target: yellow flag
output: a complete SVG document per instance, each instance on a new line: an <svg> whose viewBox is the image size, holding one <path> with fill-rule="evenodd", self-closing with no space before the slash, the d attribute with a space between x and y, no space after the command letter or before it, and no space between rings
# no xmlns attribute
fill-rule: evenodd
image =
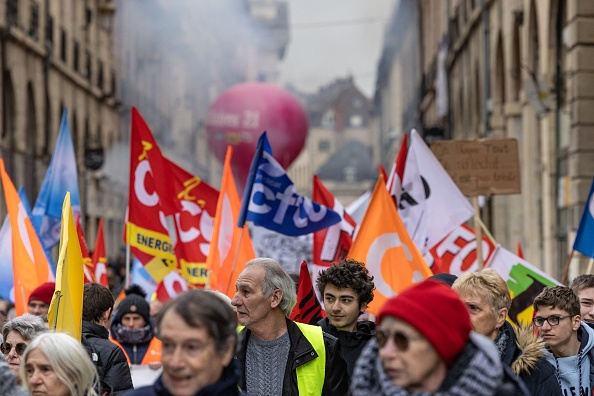
<svg viewBox="0 0 594 396"><path fill-rule="evenodd" d="M82 329L82 311L84 276L84 267L82 255L71 207L70 193L67 193L63 204L61 226L59 253L56 276L56 288L49 308L48 319L50 330L67 333L80 341Z"/></svg>
<svg viewBox="0 0 594 396"><path fill-rule="evenodd" d="M385 302L403 289L432 275L431 271L407 232L394 204L385 186L384 177L380 175L380 178L376 184L367 210L349 252L348 257L365 263L366 267L373 276L376 289L374 293L374 299L369 305L367 309L370 313L377 315Z"/></svg>

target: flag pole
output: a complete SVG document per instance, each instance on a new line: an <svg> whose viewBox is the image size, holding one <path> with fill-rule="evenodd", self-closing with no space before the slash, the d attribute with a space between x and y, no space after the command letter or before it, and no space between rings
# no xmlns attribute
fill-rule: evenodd
<svg viewBox="0 0 594 396"><path fill-rule="evenodd" d="M233 263L231 269L230 274L225 292L228 296L229 287L230 288L234 273L236 268L237 260L241 243L245 229L245 225L241 230L239 237L238 243L234 257Z"/></svg>
<svg viewBox="0 0 594 396"><path fill-rule="evenodd" d="M493 236L487 228L486 226L479 216L479 219L480 225L485 234L491 241L494 245L497 245L497 243Z"/></svg>
<svg viewBox="0 0 594 396"><path fill-rule="evenodd" d="M58 318L59 312L60 298L61 300L62 295L61 291L58 291L58 298L56 302L56 308L53 326L53 331L56 331Z"/></svg>
<svg viewBox="0 0 594 396"><path fill-rule="evenodd" d="M575 251L573 248L567 258L565 265L561 282L562 284L566 284L567 279L568 275L569 267Z"/></svg>
<svg viewBox="0 0 594 396"><path fill-rule="evenodd" d="M476 248L478 266L481 270L484 266L482 251L482 230L481 226L482 222L480 218L480 209L478 201L478 196L474 195L472 199L475 214L474 215L474 219L476 239L477 243Z"/></svg>
<svg viewBox="0 0 594 396"><path fill-rule="evenodd" d="M129 242L130 238L130 229L128 224L126 224L126 237L127 241L126 246L126 261L125 266L126 270L125 277L125 284L124 289L128 287L129 286L130 278L130 247Z"/></svg>

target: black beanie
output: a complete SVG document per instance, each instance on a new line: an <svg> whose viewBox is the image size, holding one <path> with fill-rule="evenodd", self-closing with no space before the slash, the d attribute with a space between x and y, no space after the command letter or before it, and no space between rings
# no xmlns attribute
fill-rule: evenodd
<svg viewBox="0 0 594 396"><path fill-rule="evenodd" d="M141 315L145 321L147 325L150 323L150 307L148 303L142 295L136 293L145 293L139 286L132 285L126 292L127 296L122 300L117 309L117 318L116 322L121 324L121 320L124 315L130 313L135 313ZM136 286L140 290L137 292Z"/></svg>

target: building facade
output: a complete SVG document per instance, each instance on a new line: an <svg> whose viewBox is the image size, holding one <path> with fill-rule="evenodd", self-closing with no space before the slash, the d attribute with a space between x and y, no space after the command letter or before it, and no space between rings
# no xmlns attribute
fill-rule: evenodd
<svg viewBox="0 0 594 396"><path fill-rule="evenodd" d="M85 153L107 147L117 141L118 133L116 90L117 82L113 52L112 21L115 5L110 0L99 0L83 2L72 0L55 1L43 0L8 0L0 3L0 63L2 70L0 77L2 108L0 115L0 151L8 172L16 186L23 185L31 204L35 202L57 139L63 109L68 109L68 118L77 159L81 205L84 215L82 222L89 240L95 241L98 216L104 216L106 237L112 230L117 214L108 210L115 204L96 170L86 167ZM6 210L2 193L0 212L4 218Z"/></svg>
<svg viewBox="0 0 594 396"><path fill-rule="evenodd" d="M294 94L301 99L308 115L309 123L309 130L306 142L302 151L287 171L299 194L312 197L312 178L315 174L343 205L348 205L371 187L377 179L380 154L380 142L376 126L372 103L357 87L352 77L340 78L321 88L314 94Z"/></svg>
<svg viewBox="0 0 594 396"><path fill-rule="evenodd" d="M522 246L527 260L561 280L594 174L594 119L592 114L594 79L594 2L586 0L461 0L411 2L402 0L399 7L417 7L417 23L409 29L417 30L419 37L415 60L420 63L422 74L417 81L420 98L416 101L418 126L422 132L436 132L439 138L466 139L514 138L518 139L522 193L515 195L487 197L481 213L497 241L510 250L519 242ZM586 269L584 259L576 252L570 271L570 278ZM402 78L403 72L393 67L390 79ZM391 108L388 112L405 113L405 104ZM381 120L389 119L389 114L380 113ZM384 136L390 132L384 126L381 132ZM381 99L388 94L379 93Z"/></svg>

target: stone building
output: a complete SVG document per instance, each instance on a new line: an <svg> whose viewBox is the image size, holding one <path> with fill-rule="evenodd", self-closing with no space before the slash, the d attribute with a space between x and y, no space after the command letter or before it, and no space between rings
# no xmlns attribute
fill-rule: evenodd
<svg viewBox="0 0 594 396"><path fill-rule="evenodd" d="M315 173L324 184L345 207L371 187L377 179L380 150L380 142L375 125L372 102L359 90L351 77L338 79L322 88L315 94L307 95L295 93L303 103L309 118L309 131L305 146L301 153L290 167L288 173L295 185L297 192L308 197L312 197L312 178Z"/></svg>
<svg viewBox="0 0 594 396"><path fill-rule="evenodd" d="M416 108L415 122L421 131L430 131L442 138L464 139L509 137L518 139L522 194L488 197L481 212L498 242L510 250L520 241L527 260L559 279L572 245L594 173L594 119L592 90L594 86L594 2L587 0L457 0L440 1L422 0L416 2L401 0L391 22L398 21L399 12L404 9L419 16L399 36L418 34L418 49L407 52L404 45L392 54L387 73L379 74L378 87L390 80L407 79L407 71L394 65L412 55L420 66L421 75L415 77L420 97L404 96L401 103L380 113L383 137L388 136L391 130L387 126L394 113L408 115L407 108L412 102ZM575 254L569 278L585 269L582 256ZM378 90L377 100L383 101L395 93L396 87L383 92ZM407 130L411 126L403 121L398 125L391 125L397 130ZM386 43L400 39L387 34ZM386 44L383 59L390 51L390 45Z"/></svg>
<svg viewBox="0 0 594 396"><path fill-rule="evenodd" d="M118 139L117 82L113 53L112 20L115 10L113 2L109 0L80 1L70 0L53 1L43 0L7 0L0 3L0 80L2 105L0 115L0 153L5 162L8 172L16 186L23 185L31 203L35 202L52 154L58 134L62 110L66 108L77 159L81 205L84 215L82 221L88 239L94 243L98 216L105 217L105 232L107 237L114 230L115 222L121 222L120 213L113 213L107 209L114 206L111 195L96 171L88 169L85 165L85 152L89 149L98 149L111 146ZM3 194L1 194L0 214L4 217L6 210Z"/></svg>

